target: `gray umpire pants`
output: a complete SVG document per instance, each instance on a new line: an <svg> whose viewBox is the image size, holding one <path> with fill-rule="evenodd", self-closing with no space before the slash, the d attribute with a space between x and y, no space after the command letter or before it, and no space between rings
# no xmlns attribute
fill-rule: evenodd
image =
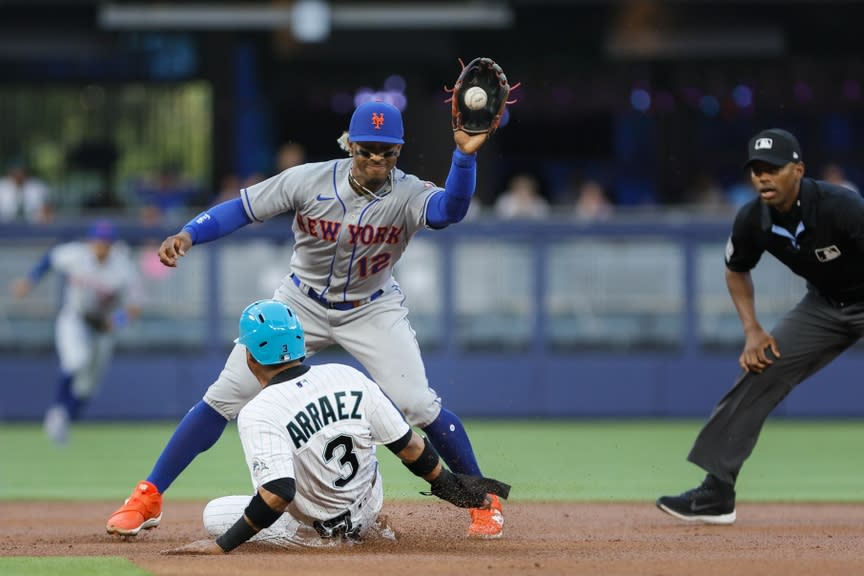
<svg viewBox="0 0 864 576"><path fill-rule="evenodd" d="M758 374L745 372L715 407L708 421L699 434L687 459L725 482L734 484L741 468L754 449L763 425L772 410L801 382L825 366L864 335L864 302L846 306L834 305L813 291L809 291L799 303L781 319L772 334L776 340L781 357L776 359L768 352L774 363Z"/></svg>

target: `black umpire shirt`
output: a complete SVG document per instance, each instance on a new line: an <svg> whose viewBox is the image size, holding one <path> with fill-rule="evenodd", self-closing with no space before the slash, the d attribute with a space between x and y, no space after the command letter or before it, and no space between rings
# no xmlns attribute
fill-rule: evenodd
<svg viewBox="0 0 864 576"><path fill-rule="evenodd" d="M747 272L756 266L763 252L767 251L808 282L808 288L814 289L833 304L839 306L864 301L864 199L858 193L843 187L803 177L797 202L789 213L782 214L762 203L759 196L739 209L726 249L726 266L734 272Z"/></svg>

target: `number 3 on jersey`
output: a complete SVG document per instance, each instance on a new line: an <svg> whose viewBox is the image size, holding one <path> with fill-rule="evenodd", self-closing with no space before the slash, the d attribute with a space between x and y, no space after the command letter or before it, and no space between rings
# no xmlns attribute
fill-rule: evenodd
<svg viewBox="0 0 864 576"><path fill-rule="evenodd" d="M358 271L361 278L364 278L372 274L375 274L389 267L391 257L390 253L382 253L371 257L365 256L358 260Z"/></svg>
<svg viewBox="0 0 864 576"><path fill-rule="evenodd" d="M353 440L350 436L340 435L332 440L325 446L324 455L325 462L329 463L334 457L338 449L342 448L342 455L337 459L341 469L349 466L349 474L340 476L334 483L335 486L341 488L348 484L354 478L358 471L359 467L359 462L355 453Z"/></svg>

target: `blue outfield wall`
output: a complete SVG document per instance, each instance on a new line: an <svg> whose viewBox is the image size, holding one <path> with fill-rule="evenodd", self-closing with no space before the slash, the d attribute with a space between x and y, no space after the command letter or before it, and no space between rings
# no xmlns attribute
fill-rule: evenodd
<svg viewBox="0 0 864 576"><path fill-rule="evenodd" d="M652 354L577 354L539 359L528 356L505 358L488 353L465 356L454 363L437 352L425 355L430 382L444 400L446 406L464 417L706 417L737 376L735 353L693 359ZM102 420L133 419L178 419L198 400L222 367L222 360L178 354L136 355L118 354L100 391L87 412L87 418ZM800 386L775 410L775 415L802 417L856 417L863 413L860 374L864 373L864 359L857 355L846 355ZM1 359L4 386L0 387L0 421L40 419L53 394L56 371L53 357L32 356ZM356 365L351 358L340 354L321 354L310 362L340 361Z"/></svg>
<svg viewBox="0 0 864 576"><path fill-rule="evenodd" d="M564 223L540 224L464 223L440 233L421 233L425 246L413 265L407 253L400 280L408 295L412 321L419 334L430 383L442 397L446 406L465 417L705 417L739 375L740 329L722 280L722 251L730 220L716 221L620 222L593 225ZM94 420L178 419L198 400L222 368L239 312L248 301L271 295L279 274L253 285L238 284L261 253L290 256L290 220L249 228L213 244L197 248L198 265L188 258L174 274L180 284L163 286L162 299L152 302L145 328L123 338L101 389L85 415ZM28 307L0 298L0 421L39 420L53 397L58 366L50 342L51 314L29 317ZM864 348L856 346L791 393L774 414L793 417L854 417L864 415L864 392L859 379L864 370ZM803 294L803 283L765 256L759 266L771 274L757 278L757 310L767 328ZM42 247L82 232L84 223L41 229L6 227L0 230L0 251L7 269L26 264L14 261L28 243ZM142 229L131 223L122 230L131 246L165 236L174 230ZM358 365L342 352L324 352L309 362L335 361ZM54 294L47 289L44 302L55 302ZM284 273L285 260L276 265ZM494 271L511 266L499 276Z"/></svg>

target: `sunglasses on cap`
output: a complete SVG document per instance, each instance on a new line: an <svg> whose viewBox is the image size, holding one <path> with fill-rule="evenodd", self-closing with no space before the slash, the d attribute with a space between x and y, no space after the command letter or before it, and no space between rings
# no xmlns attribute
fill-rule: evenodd
<svg viewBox="0 0 864 576"><path fill-rule="evenodd" d="M373 156L378 156L385 159L394 157L398 156L398 150L394 148L388 149L382 152L374 152L357 145L355 149L357 154L365 158L370 158Z"/></svg>

